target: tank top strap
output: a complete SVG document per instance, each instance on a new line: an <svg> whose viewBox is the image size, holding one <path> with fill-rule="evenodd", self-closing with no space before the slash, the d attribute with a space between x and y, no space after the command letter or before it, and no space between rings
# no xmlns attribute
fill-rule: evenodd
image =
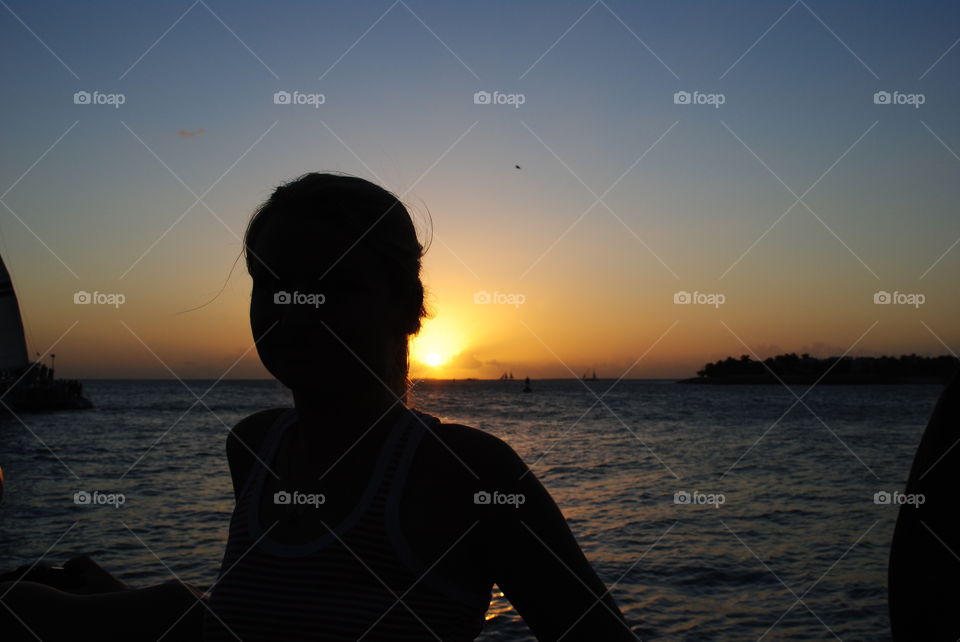
<svg viewBox="0 0 960 642"><path fill-rule="evenodd" d="M382 477L376 490L376 494L381 508L389 506L391 499L397 488L403 486L409 466L410 456L415 449L424 431L424 415L411 408L406 408L404 413L400 428L394 436L388 453L384 453L384 468Z"/></svg>
<svg viewBox="0 0 960 642"><path fill-rule="evenodd" d="M396 469L388 489L387 506L392 507L397 505L408 475L415 454L418 446L425 433L440 424L440 420L436 417L414 409L410 409L411 419L408 424L409 429L403 444L397 455L397 464Z"/></svg>
<svg viewBox="0 0 960 642"><path fill-rule="evenodd" d="M256 452L256 456L250 471L243 485L238 501L242 501L251 489L261 487L260 480L266 475L278 447L281 437L287 428L296 418L296 408L287 408L278 415L269 429Z"/></svg>
<svg viewBox="0 0 960 642"><path fill-rule="evenodd" d="M391 495L398 485L402 486L405 475L403 471L403 463L412 443L416 440L420 424L416 412L409 408L405 408L387 441L382 449L363 503L364 508L361 517L361 529L370 532L371 530L385 534L385 520Z"/></svg>

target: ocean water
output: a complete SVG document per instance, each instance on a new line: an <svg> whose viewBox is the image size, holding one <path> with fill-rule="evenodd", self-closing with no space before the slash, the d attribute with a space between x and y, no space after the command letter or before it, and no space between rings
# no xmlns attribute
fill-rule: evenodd
<svg viewBox="0 0 960 642"><path fill-rule="evenodd" d="M502 437L524 458L560 505L581 545L635 631L642 639L889 639L886 599L886 564L898 507L874 503L877 491L903 489L916 446L941 390L940 386L816 386L800 402L783 386L687 386L657 381L554 381L534 381L532 394L521 393L522 383L488 381L418 382L413 395L416 406L447 421L471 425ZM286 391L268 381L118 381L92 381L84 385L97 409L81 412L0 417L0 462L7 475L7 494L0 508L0 571L43 559L60 562L84 552L135 587L177 578L207 588L215 581L234 500L223 447L229 426L258 409L291 405ZM507 600L495 592L482 640L534 640ZM122 507L75 505L74 494L82 490L125 494Z"/></svg>

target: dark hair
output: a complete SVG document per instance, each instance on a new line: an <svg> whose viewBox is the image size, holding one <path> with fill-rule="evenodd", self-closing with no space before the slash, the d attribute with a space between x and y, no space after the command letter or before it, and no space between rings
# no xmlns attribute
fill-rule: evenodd
<svg viewBox="0 0 960 642"><path fill-rule="evenodd" d="M420 278L421 262L427 248L420 243L411 217L406 207L393 193L363 178L342 174L311 172L278 186L271 196L253 214L245 231L244 248L247 269L251 276L262 262L252 249L266 220L277 217L290 217L302 221L320 221L348 234L356 243L377 255L380 260L377 268L389 283L397 314L391 317L397 342L396 357L389 372L379 374L403 402L407 400L409 364L408 338L420 330L422 321L428 314L425 304L424 289Z"/></svg>

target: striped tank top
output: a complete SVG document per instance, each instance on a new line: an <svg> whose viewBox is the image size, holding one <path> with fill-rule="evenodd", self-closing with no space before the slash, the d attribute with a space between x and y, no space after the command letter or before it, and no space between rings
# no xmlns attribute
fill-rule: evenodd
<svg viewBox="0 0 960 642"><path fill-rule="evenodd" d="M211 593L203 627L204 640L326 640L474 640L482 630L492 587L479 594L426 572L436 560L420 560L401 532L399 513L400 498L413 456L428 424L440 422L436 417L407 408L389 431L360 502L344 520L312 542L291 545L274 540L259 519L259 504L267 469L256 461L238 498L230 523L228 540L217 581ZM296 420L295 409L288 409L271 427L258 454L263 462L272 462L283 433Z"/></svg>

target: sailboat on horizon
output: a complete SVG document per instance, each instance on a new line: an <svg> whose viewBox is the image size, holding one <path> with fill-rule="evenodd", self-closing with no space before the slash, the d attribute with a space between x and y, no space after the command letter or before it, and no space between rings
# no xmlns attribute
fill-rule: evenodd
<svg viewBox="0 0 960 642"><path fill-rule="evenodd" d="M76 380L56 379L53 364L56 355L51 354L51 366L29 360L24 327L11 277L0 256L0 413L8 410L19 411L71 410L92 408L93 404L83 394L82 384Z"/></svg>

